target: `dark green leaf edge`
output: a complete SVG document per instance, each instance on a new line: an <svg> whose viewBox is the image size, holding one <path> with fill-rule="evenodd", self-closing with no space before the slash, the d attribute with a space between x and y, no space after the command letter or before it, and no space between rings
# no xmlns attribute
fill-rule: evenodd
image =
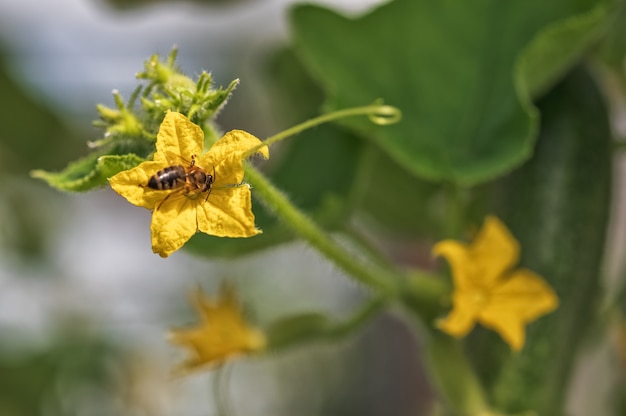
<svg viewBox="0 0 626 416"><path fill-rule="evenodd" d="M542 29L520 54L514 67L514 78L518 94L523 104L529 104L532 98L538 98L561 79L569 70L577 64L590 47L599 41L608 30L611 12L616 6L615 2L609 2L603 1L590 10L582 14L575 15L551 24ZM549 72L543 63L548 58L553 61L560 61L560 65L554 65Z"/></svg>
<svg viewBox="0 0 626 416"><path fill-rule="evenodd" d="M529 118L527 147L521 154L519 161L511 166L503 166L490 174L472 177L470 179L458 178L457 183L462 186L475 186L499 178L525 163L532 155L539 129L540 114L532 99L540 96L562 78L566 73L583 59L590 46L599 41L608 28L610 12L613 3L601 2L590 10L555 22L544 27L522 51L519 55L514 66L513 78L518 100L526 112ZM552 61L558 60L558 64L553 64L548 72L542 62L549 56Z"/></svg>

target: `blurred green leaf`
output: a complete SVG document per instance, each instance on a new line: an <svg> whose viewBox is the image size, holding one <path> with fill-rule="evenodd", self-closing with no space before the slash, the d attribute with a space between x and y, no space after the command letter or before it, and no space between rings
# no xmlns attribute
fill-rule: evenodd
<svg viewBox="0 0 626 416"><path fill-rule="evenodd" d="M0 215L5 220L0 223L0 247L6 255L18 254L30 263L44 252L47 228L53 220L49 209L42 213L41 202L42 198L49 202L50 196L35 183L27 178L27 173L33 168L39 166L51 167L62 163L78 154L80 146L75 133L64 124L61 115L46 106L46 102L33 95L33 91L26 91L12 75L5 68L5 64L8 60L0 45Z"/></svg>
<svg viewBox="0 0 626 416"><path fill-rule="evenodd" d="M625 77L623 64L626 57L626 2L622 1L618 4L605 40L599 49L600 55L605 62L618 73L621 77Z"/></svg>
<svg viewBox="0 0 626 416"><path fill-rule="evenodd" d="M533 97L538 97L554 84L573 66L580 60L581 54L587 50L605 34L612 20L608 13L614 9L609 2L601 1L589 12L558 21L548 26L539 33L523 51L519 57L515 71L515 80L518 84L520 95L524 95L526 90Z"/></svg>
<svg viewBox="0 0 626 416"><path fill-rule="evenodd" d="M595 19L583 16L594 5L592 1L551 1L502 2L481 0L432 2L409 0L395 0L358 19L350 19L320 7L307 5L296 7L291 14L296 49L313 76L320 81L327 94L327 109L332 110L368 103L380 98L400 108L404 114L403 121L393 126L373 126L367 120L349 119L343 123L372 140L411 173L433 180L448 180L470 185L498 176L524 161L531 153L537 126L536 113L527 100L534 92L528 88L542 88L576 60L603 23L604 14L594 9ZM521 57L525 59L521 72L514 78L515 62ZM532 70L541 57L542 72ZM534 38L536 47L524 49ZM544 52L561 50L553 56ZM568 29L557 29L562 22ZM542 31L547 25L549 31L545 36Z"/></svg>
<svg viewBox="0 0 626 416"><path fill-rule="evenodd" d="M383 226L399 235L414 235L418 234L422 237L434 236L439 237L446 217L446 198L444 186L417 178L373 145L369 145L365 159L358 174L358 186L362 190L358 200L358 208L375 220L377 224Z"/></svg>
<svg viewBox="0 0 626 416"><path fill-rule="evenodd" d="M37 166L52 166L76 155L80 147L73 132L63 124L63 120L40 100L33 98L11 78L4 68L4 60L1 49L0 52L0 111L0 171L22 174Z"/></svg>
<svg viewBox="0 0 626 416"><path fill-rule="evenodd" d="M80 407L84 412L84 401L91 398L94 391L109 397L101 397L98 406L104 412L104 403L108 403L107 411L112 411L119 397L112 367L122 356L121 352L103 341L89 338L84 334L66 334L64 339L60 339L47 348L36 352L13 353L5 354L0 348L0 414L4 416L38 416L43 414L53 416L64 416L68 414L80 414Z"/></svg>

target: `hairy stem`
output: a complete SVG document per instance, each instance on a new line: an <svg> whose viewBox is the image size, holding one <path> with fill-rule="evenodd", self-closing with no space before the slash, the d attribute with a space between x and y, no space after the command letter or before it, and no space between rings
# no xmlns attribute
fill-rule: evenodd
<svg viewBox="0 0 626 416"><path fill-rule="evenodd" d="M398 290L399 278L392 272L364 262L356 257L341 246L307 216L291 203L287 197L270 183L271 182L249 164L245 163L246 180L254 189L257 196L285 223L298 235L314 247L321 253L352 277L375 290L382 295L394 297L399 294Z"/></svg>

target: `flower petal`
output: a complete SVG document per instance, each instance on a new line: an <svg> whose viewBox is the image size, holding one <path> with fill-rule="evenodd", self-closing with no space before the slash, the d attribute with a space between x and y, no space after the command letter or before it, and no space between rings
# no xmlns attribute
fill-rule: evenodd
<svg viewBox="0 0 626 416"><path fill-rule="evenodd" d="M468 245L452 240L445 240L436 244L433 249L433 254L445 256L452 268L455 286L463 290L472 287L488 289L497 284L499 279L505 272L516 264L519 258L519 245L503 223L496 217L490 216L485 219L483 226L472 243Z"/></svg>
<svg viewBox="0 0 626 416"><path fill-rule="evenodd" d="M472 257L479 260L485 264L490 272L489 279L495 280L518 263L520 250L519 244L504 224L496 216L487 216L481 229L470 247Z"/></svg>
<svg viewBox="0 0 626 416"><path fill-rule="evenodd" d="M151 223L152 243L153 252L157 253L162 257L167 257L172 253L181 247L196 233L197 229L195 201L181 194L172 193L170 197L158 207L160 208L154 210Z"/></svg>
<svg viewBox="0 0 626 416"><path fill-rule="evenodd" d="M166 196L162 191L152 189L145 186L153 175L160 170L167 166L162 162L147 161L129 170L120 172L109 179L109 183L114 190L134 205L152 209Z"/></svg>
<svg viewBox="0 0 626 416"><path fill-rule="evenodd" d="M181 113L173 112L168 112L160 126L156 143L156 152L152 160L165 163L168 165L190 163L192 155L200 156L203 150L204 133L200 127L192 122ZM179 160L172 160L173 157Z"/></svg>
<svg viewBox="0 0 626 416"><path fill-rule="evenodd" d="M453 298L453 308L446 318L436 320L436 326L441 330L449 334L458 338L464 337L466 335L473 329L479 312L476 308L476 303L472 301L468 293L464 292L455 291Z"/></svg>
<svg viewBox="0 0 626 416"><path fill-rule="evenodd" d="M211 192L207 201L199 203L197 209L197 218L198 230L202 232L220 237L251 237L262 232L254 226L254 215L251 208L251 194L249 186L243 185L235 187L216 189Z"/></svg>
<svg viewBox="0 0 626 416"><path fill-rule="evenodd" d="M510 277L495 287L486 306L480 314L479 319L480 323L497 331L510 346L515 350L521 349L524 343L525 335L525 325L554 310L558 305L558 298L550 286L538 274L526 269L519 269L512 273Z"/></svg>
<svg viewBox="0 0 626 416"><path fill-rule="evenodd" d="M472 260L469 255L470 254L467 245L453 240L445 240L436 244L433 248L433 254L437 256L442 256L446 258L452 270L455 290L459 291L469 290L475 286L475 281L474 270Z"/></svg>
<svg viewBox="0 0 626 416"><path fill-rule="evenodd" d="M243 175L242 160L245 155L256 147L263 143L253 135L243 130L232 130L219 139L199 161L199 165L209 172L214 168L216 171L215 186L238 184L243 180ZM257 151L266 159L269 157L269 151L266 145Z"/></svg>
<svg viewBox="0 0 626 416"><path fill-rule="evenodd" d="M191 299L201 319L200 325L193 328L172 330L170 334L170 342L187 348L191 351L189 358L178 367L178 372L187 372L208 366L217 365L236 355L257 351L265 347L265 337L263 333L248 325L242 314L239 302L232 288L222 286L220 299L213 301L205 296L203 292L199 290L192 294Z"/></svg>

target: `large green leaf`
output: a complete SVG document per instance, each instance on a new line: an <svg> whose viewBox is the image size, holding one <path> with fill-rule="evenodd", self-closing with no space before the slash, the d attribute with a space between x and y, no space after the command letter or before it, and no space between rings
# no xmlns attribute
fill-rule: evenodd
<svg viewBox="0 0 626 416"><path fill-rule="evenodd" d="M403 121L393 126L373 127L369 122L356 119L345 120L345 124L371 139L395 160L413 173L434 180L448 180L470 185L497 176L522 163L531 153L538 122L536 112L529 98L550 83L579 57L604 24L607 12L601 3L593 11L594 1L516 1L482 0L454 1L395 0L358 19L351 19L317 6L301 6L294 9L291 16L296 48L312 75L320 81L327 94L327 106L329 110L364 104L382 98L388 103L400 107L404 114Z"/></svg>

